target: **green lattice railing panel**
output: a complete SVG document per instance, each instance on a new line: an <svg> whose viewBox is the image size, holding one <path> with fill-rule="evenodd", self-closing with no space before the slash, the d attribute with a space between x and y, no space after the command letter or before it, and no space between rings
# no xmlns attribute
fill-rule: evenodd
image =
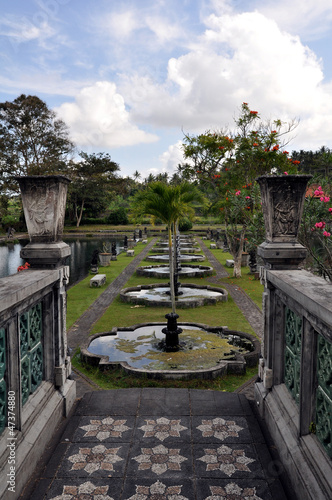
<svg viewBox="0 0 332 500"><path fill-rule="evenodd" d="M300 385L301 363L302 324L302 318L298 316L287 307L285 313L285 341L286 339L284 378L285 384L297 404L299 404L300 396Z"/></svg>
<svg viewBox="0 0 332 500"><path fill-rule="evenodd" d="M330 457L332 457L332 344L322 336L318 334L317 365L317 374L318 384L316 400L316 433L317 437L327 452Z"/></svg>
<svg viewBox="0 0 332 500"><path fill-rule="evenodd" d="M43 372L43 358L42 347L40 343L31 351L30 358L30 368L31 386L30 391L34 392L40 384L42 380Z"/></svg>
<svg viewBox="0 0 332 500"><path fill-rule="evenodd" d="M1 328L0 331L0 435L5 428L6 424L6 414L7 414L6 410L7 394L5 378L6 364L6 332L4 328Z"/></svg>
<svg viewBox="0 0 332 500"><path fill-rule="evenodd" d="M36 306L29 311L29 323L30 343L30 347L32 347L36 345L41 341L42 327L42 311L41 304L37 304Z"/></svg>
<svg viewBox="0 0 332 500"><path fill-rule="evenodd" d="M41 340L42 340L42 311L41 302L20 316L20 341L21 363L21 392L22 404L24 405L28 399L31 393L33 393L41 383L43 376L43 352Z"/></svg>
<svg viewBox="0 0 332 500"><path fill-rule="evenodd" d="M30 362L30 358L29 354L26 354L26 355L21 362L21 386L22 404L24 405L27 400L28 400L31 390L31 382L30 384L31 379Z"/></svg>

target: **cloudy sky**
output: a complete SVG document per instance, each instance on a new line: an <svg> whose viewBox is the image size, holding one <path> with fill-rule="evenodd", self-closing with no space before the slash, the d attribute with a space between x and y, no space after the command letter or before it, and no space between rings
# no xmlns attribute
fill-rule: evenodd
<svg viewBox="0 0 332 500"><path fill-rule="evenodd" d="M12 100L22 93L37 95L64 120L78 149L88 152L108 152L120 166L122 176L132 175L137 169L144 178L150 173L165 172L173 173L181 158L181 143L184 133L196 133L215 128L231 127L243 100L267 119L300 120L289 149L318 149L323 145L332 148L332 0L58 0L3 0L0 21L0 101Z"/></svg>

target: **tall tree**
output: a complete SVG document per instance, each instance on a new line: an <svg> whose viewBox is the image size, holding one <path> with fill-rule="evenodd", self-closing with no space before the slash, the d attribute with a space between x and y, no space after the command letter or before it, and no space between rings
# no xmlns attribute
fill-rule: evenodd
<svg viewBox="0 0 332 500"><path fill-rule="evenodd" d="M58 173L66 173L68 159L74 150L74 146L69 137L68 129L64 122L56 117L55 112L49 109L44 101L35 96L22 94L12 102L7 101L0 104L0 188L12 190L18 190L12 177L20 175L44 175Z"/></svg>
<svg viewBox="0 0 332 500"><path fill-rule="evenodd" d="M174 281L173 277L174 273L174 254L173 250L174 246L172 236L175 235L177 224L180 218L186 216L191 211L191 207L194 203L202 201L202 195L194 185L187 182L174 186L159 181L149 185L145 191L137 193L133 202L133 207L136 214L143 215L151 215L160 218L168 227L169 254L170 266L170 286L172 305L172 312L175 313L175 296Z"/></svg>
<svg viewBox="0 0 332 500"><path fill-rule="evenodd" d="M95 203L105 201L105 206L107 206L107 195L110 189L114 184L117 178L116 173L119 169L119 165L111 160L110 155L104 153L94 154L89 154L82 152L80 154L82 161L72 164L71 173L72 182L69 187L68 199L73 208L76 226L79 227L85 207L90 202Z"/></svg>
<svg viewBox="0 0 332 500"><path fill-rule="evenodd" d="M210 209L214 212L222 210L226 226L226 233L235 262L234 271L234 276L238 278L241 274L240 262L247 221L247 217L243 216L243 207L234 206L226 202L236 199L236 193L243 189L247 189L247 197L252 198L251 191L254 187L255 178L260 175L273 173L294 172L297 168L299 161L288 158L288 153L284 148L286 144L285 136L294 130L297 122L284 123L277 119L271 122L262 123L258 112L250 109L248 103L243 102L241 108L240 115L235 121L235 130L210 131L196 136L185 135L183 146L184 156L187 161L181 168L181 173L185 176L198 181L209 198L211 204ZM234 213L236 222L234 224Z"/></svg>

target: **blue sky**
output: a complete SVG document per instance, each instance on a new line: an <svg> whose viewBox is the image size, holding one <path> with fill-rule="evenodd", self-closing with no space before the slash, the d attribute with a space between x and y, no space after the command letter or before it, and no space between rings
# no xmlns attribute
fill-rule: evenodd
<svg viewBox="0 0 332 500"><path fill-rule="evenodd" d="M181 148L183 133L198 133L210 129L231 127L243 100L265 119L300 120L288 149L318 149L323 145L332 148L332 2L328 0L85 0L12 0L3 3L0 24L0 101L12 100L22 93L37 95L64 120L78 149L88 152L108 152L120 166L122 176L132 175L137 169L144 178L150 173L173 172L182 159Z"/></svg>

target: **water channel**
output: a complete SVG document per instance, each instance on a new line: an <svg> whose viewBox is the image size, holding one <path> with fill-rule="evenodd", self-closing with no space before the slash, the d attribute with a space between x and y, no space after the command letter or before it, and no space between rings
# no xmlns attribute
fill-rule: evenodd
<svg viewBox="0 0 332 500"><path fill-rule="evenodd" d="M108 244L116 243L117 254L123 249L124 239L123 235L118 236L109 236L101 238L86 238L64 239L71 249L71 255L68 264L70 267L70 279L69 284L71 285L81 280L88 274L91 262L92 252L97 249L102 250L102 246L105 241ZM20 256L20 251L28 242L28 240L21 240L20 243L12 244L8 244L0 247L0 278L6 277L16 273L18 267L24 263Z"/></svg>

